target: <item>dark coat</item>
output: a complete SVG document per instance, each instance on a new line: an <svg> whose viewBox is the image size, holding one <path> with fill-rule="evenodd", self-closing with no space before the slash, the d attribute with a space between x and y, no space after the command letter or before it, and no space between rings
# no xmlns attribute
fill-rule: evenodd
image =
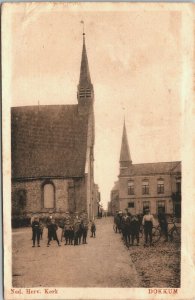
<svg viewBox="0 0 195 300"><path fill-rule="evenodd" d="M132 234L135 234L139 233L140 227L139 221L138 217L133 216L131 220L131 226Z"/></svg>
<svg viewBox="0 0 195 300"><path fill-rule="evenodd" d="M57 235L56 230L57 232L58 226L56 224L50 223L52 224L48 224L47 228L48 226L48 238L50 239L54 238L52 239L57 240Z"/></svg>
<svg viewBox="0 0 195 300"><path fill-rule="evenodd" d="M96 231L96 227L95 223L92 222L91 227L91 232L95 232Z"/></svg>
<svg viewBox="0 0 195 300"><path fill-rule="evenodd" d="M33 221L32 224L32 228L33 232L40 232L41 231L40 226L40 225L39 221Z"/></svg>

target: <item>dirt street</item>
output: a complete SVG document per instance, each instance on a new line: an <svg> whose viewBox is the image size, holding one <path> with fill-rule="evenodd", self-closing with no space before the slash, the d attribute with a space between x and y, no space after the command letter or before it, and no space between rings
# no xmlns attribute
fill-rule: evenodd
<svg viewBox="0 0 195 300"><path fill-rule="evenodd" d="M41 247L32 248L32 232L31 228L22 228L13 230L13 287L39 287L43 286L62 287L139 287L140 280L131 259L130 254L121 241L121 236L114 233L112 228L113 218L104 218L96 221L97 233L97 238L90 238L88 233L88 245L73 246L69 245L65 246L63 241L61 247L58 247L56 241L52 241L50 247L47 247L47 230L44 229L43 239L41 242ZM58 229L58 237L61 238L61 229Z"/></svg>

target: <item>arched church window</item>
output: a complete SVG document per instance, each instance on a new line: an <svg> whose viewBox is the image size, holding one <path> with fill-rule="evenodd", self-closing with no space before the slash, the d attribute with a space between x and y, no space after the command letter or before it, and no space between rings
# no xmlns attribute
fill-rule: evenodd
<svg viewBox="0 0 195 300"><path fill-rule="evenodd" d="M54 186L53 184L49 182L50 183L45 183L43 187L43 207L49 209L50 209L54 208L55 204L55 193Z"/></svg>

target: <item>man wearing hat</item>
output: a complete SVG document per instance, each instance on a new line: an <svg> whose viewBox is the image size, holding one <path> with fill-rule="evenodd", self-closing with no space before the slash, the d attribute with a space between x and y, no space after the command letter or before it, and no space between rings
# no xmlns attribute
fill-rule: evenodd
<svg viewBox="0 0 195 300"><path fill-rule="evenodd" d="M147 246L148 242L148 236L149 238L150 246L152 246L152 229L154 224L154 220L153 215L150 214L150 210L148 209L145 210L145 215L143 217L142 225L144 226L145 242L144 246Z"/></svg>

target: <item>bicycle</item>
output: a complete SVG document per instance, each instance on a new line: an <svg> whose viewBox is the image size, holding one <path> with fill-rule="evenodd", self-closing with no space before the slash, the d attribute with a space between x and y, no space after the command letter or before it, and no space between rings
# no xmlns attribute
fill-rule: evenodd
<svg viewBox="0 0 195 300"><path fill-rule="evenodd" d="M180 242L181 240L181 229L180 227L176 225L176 221L174 219L173 221L168 223L169 224L173 224L173 225L168 231L168 237L172 243L174 241L176 242ZM161 229L160 225L156 226L154 226L152 230L152 239L154 244L158 242L161 238L163 235L163 231Z"/></svg>
<svg viewBox="0 0 195 300"><path fill-rule="evenodd" d="M181 241L181 227L177 226L176 225L174 220L173 223L170 223L174 225L173 226L168 232L168 235L170 239L171 243L172 241L179 242Z"/></svg>

